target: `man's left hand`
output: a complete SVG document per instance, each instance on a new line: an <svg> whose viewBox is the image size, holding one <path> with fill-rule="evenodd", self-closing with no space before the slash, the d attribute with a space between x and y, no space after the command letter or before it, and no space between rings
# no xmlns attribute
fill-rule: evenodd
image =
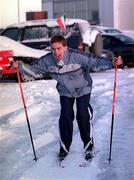
<svg viewBox="0 0 134 180"><path fill-rule="evenodd" d="M119 56L114 58L112 64L113 62L113 67L117 66L115 65L119 66L123 66L123 61L121 57L122 56Z"/></svg>

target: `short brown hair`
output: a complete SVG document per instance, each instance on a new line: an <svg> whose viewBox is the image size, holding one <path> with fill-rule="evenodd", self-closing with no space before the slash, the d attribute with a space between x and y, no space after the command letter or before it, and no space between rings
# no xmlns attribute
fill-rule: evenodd
<svg viewBox="0 0 134 180"><path fill-rule="evenodd" d="M52 37L51 42L51 46L54 42L55 43L59 42L60 43L64 46L67 46L67 42L65 38L64 37L60 35L55 35L57 36Z"/></svg>

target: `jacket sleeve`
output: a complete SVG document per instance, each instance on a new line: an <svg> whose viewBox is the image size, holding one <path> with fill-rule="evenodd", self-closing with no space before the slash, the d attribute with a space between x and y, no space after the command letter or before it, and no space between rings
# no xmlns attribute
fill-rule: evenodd
<svg viewBox="0 0 134 180"><path fill-rule="evenodd" d="M91 71L96 71L94 72L99 71L110 69L113 67L112 64L112 60L110 59L105 58L101 57L94 57L90 55L82 53L83 54L79 53L77 53L75 54L76 62L77 62L83 66L83 67L87 68Z"/></svg>
<svg viewBox="0 0 134 180"><path fill-rule="evenodd" d="M111 59L100 57L95 58L91 57L90 56L90 60L95 62L93 63L91 69L89 69L93 72L96 72L105 70L112 69L113 68L112 61Z"/></svg>
<svg viewBox="0 0 134 180"><path fill-rule="evenodd" d="M30 65L23 63L24 62L19 63L19 70L21 73L22 74L29 77L30 79L30 77L35 78L42 78L47 72L48 74L48 69L46 64L45 61L46 60L44 56L42 57L38 60L37 60Z"/></svg>

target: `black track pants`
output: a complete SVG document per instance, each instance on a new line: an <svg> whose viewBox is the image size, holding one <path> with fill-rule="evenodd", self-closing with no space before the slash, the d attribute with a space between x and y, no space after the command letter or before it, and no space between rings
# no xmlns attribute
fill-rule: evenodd
<svg viewBox="0 0 134 180"><path fill-rule="evenodd" d="M92 138L92 127L91 123L92 115L93 111L91 105L89 104L90 98L90 94L88 94L81 97L77 98L71 98L64 96L60 96L61 112L60 118L59 120L59 124L60 136L61 140L60 142L61 146L65 151L69 151L70 146L72 141L73 129L74 112L73 107L75 100L76 99L76 103L77 111L76 117L78 125L80 131L80 135L83 142L85 148L91 142Z"/></svg>

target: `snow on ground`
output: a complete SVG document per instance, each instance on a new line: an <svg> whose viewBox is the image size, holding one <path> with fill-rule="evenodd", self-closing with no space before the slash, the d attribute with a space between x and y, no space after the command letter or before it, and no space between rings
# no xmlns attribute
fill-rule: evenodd
<svg viewBox="0 0 134 180"><path fill-rule="evenodd" d="M108 161L110 132L111 124L111 112L113 89L114 70L97 73L93 73L92 76L94 81L91 99L91 103L93 107L94 111L93 125L95 146L95 156L89 166L90 167L82 168L78 166L83 160L83 145L79 135L79 131L77 126L76 119L74 122L74 129L73 142L68 156L65 163L67 167L63 168L59 167L58 163L56 160L57 153L59 149L59 143L58 120L60 108L58 94L55 88L56 82L53 80L45 80L23 83L23 87L29 118L33 136L36 153L38 158L37 162L33 161L33 154L22 104L18 83L13 82L11 83L0 83L0 92L1 96L0 103L0 179L3 180L80 180L134 180L134 97L134 69L124 69L118 71L117 84L117 94L115 110L113 142L112 151L112 160L110 166Z"/></svg>

